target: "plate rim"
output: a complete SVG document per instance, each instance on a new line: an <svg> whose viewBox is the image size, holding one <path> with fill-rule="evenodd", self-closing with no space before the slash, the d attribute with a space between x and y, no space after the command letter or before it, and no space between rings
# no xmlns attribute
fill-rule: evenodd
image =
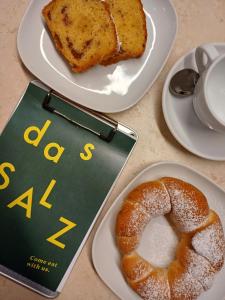
<svg viewBox="0 0 225 300"><path fill-rule="evenodd" d="M175 18L174 19L175 31L174 29L173 35L170 41L169 51L168 51L166 56L164 57L163 62L160 66L160 67L156 73L152 81L149 82L136 99L136 100L121 108L116 108L112 109L106 108L96 108L90 104L83 104L67 97L60 91L55 89L56 91L64 96L68 99L85 107L102 113L117 113L125 111L136 105L147 93L155 82L167 62L172 50L175 43L178 29L178 17L173 3L172 0L166 0L170 6ZM39 76L38 72L32 70L32 66L30 64L26 63L26 59L24 56L22 49L22 43L21 38L23 30L23 24L29 12L31 7L35 1L36 0L31 0L28 5L20 22L19 28L17 34L17 49L20 58L23 63L28 70L33 75L45 84L51 88L51 86L49 86L49 82L44 82L40 75ZM129 97L129 94L126 94L125 97ZM104 96L107 97L107 95Z"/></svg>
<svg viewBox="0 0 225 300"><path fill-rule="evenodd" d="M212 184L220 191L224 194L225 194L225 190L222 188L210 178L198 171L191 167L179 162L168 160L164 160L166 161L158 161L152 164L150 164L139 172L124 188L117 196L99 224L94 236L91 248L91 257L94 268L96 272L99 277L108 288L116 295L120 298L122 299L120 295L107 283L102 275L98 270L97 264L95 260L95 255L96 249L95 251L98 236L103 224L113 210L122 194L127 193L127 192L134 182L146 172L153 168L160 166L167 166L165 165L176 166L181 167L190 171L194 173L206 180ZM222 300L225 300L225 294L224 297ZM179 174L178 177L179 179Z"/></svg>
<svg viewBox="0 0 225 300"><path fill-rule="evenodd" d="M170 120L169 114L167 111L167 104L166 106L167 100L167 95L169 92L169 82L177 67L185 58L189 56L195 51L196 47L195 47L180 57L175 63L172 67L167 75L166 79L163 86L162 97L162 109L165 121L171 133L178 143L182 145L185 149L194 154L202 158L208 159L214 161L225 161L225 155L216 157L202 153L188 145L183 141L177 133L173 126L171 121ZM207 43L216 46L224 46L225 49L225 43L220 42L222 43Z"/></svg>

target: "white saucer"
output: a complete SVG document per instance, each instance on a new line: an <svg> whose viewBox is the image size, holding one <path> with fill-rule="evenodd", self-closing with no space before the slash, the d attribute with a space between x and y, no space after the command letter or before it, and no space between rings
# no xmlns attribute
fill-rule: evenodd
<svg viewBox="0 0 225 300"><path fill-rule="evenodd" d="M201 157L213 160L217 160L220 161L225 160L225 135L214 131L202 124L195 114L192 103L192 96L184 98L178 98L172 95L169 91L169 84L172 77L179 70L186 68L191 68L197 70L194 57L195 48L193 50L179 60L173 67L169 73L165 82L163 90L162 103L164 118L171 132L178 142L185 148L191 152ZM214 45L220 53L225 53L225 43L217 43L212 45Z"/></svg>

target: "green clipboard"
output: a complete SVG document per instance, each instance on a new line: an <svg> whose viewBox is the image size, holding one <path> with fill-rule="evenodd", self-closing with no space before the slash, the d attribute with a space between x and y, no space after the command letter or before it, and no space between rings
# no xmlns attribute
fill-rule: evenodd
<svg viewBox="0 0 225 300"><path fill-rule="evenodd" d="M121 124L70 103L57 95L38 82L31 82L27 88L14 113L0 136L0 219L1 233L0 262L0 273L48 297L55 297L61 290L97 218L128 158L137 140L135 132Z"/></svg>

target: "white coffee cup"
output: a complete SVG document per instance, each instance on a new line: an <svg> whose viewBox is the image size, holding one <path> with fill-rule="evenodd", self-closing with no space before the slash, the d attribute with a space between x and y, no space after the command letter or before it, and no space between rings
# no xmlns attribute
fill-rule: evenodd
<svg viewBox="0 0 225 300"><path fill-rule="evenodd" d="M225 134L225 54L221 55L214 46L210 44L206 44L201 46L196 49L195 56L196 63L200 77L196 85L194 93L193 102L194 109L198 117L205 125L214 130Z"/></svg>

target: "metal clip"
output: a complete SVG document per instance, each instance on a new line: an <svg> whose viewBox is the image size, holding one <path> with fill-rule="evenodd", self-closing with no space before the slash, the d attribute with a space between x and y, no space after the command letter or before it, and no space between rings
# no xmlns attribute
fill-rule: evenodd
<svg viewBox="0 0 225 300"><path fill-rule="evenodd" d="M118 123L114 121L110 120L105 116L102 118L113 125L113 127L111 131L110 131L108 135L106 135L100 132L98 132L68 117L64 114L60 112L50 105L51 97L54 91L53 90L49 90L49 91L45 97L45 98L43 102L42 107L50 112L55 114L61 117L74 125L79 127L83 129L92 133L97 136L101 139L109 143L110 142L111 142L118 128ZM91 114L94 116L96 116L96 114L92 113ZM101 118L101 116L98 116L98 118ZM90 113L90 111L88 111L89 115ZM83 108L82 111L85 111Z"/></svg>

